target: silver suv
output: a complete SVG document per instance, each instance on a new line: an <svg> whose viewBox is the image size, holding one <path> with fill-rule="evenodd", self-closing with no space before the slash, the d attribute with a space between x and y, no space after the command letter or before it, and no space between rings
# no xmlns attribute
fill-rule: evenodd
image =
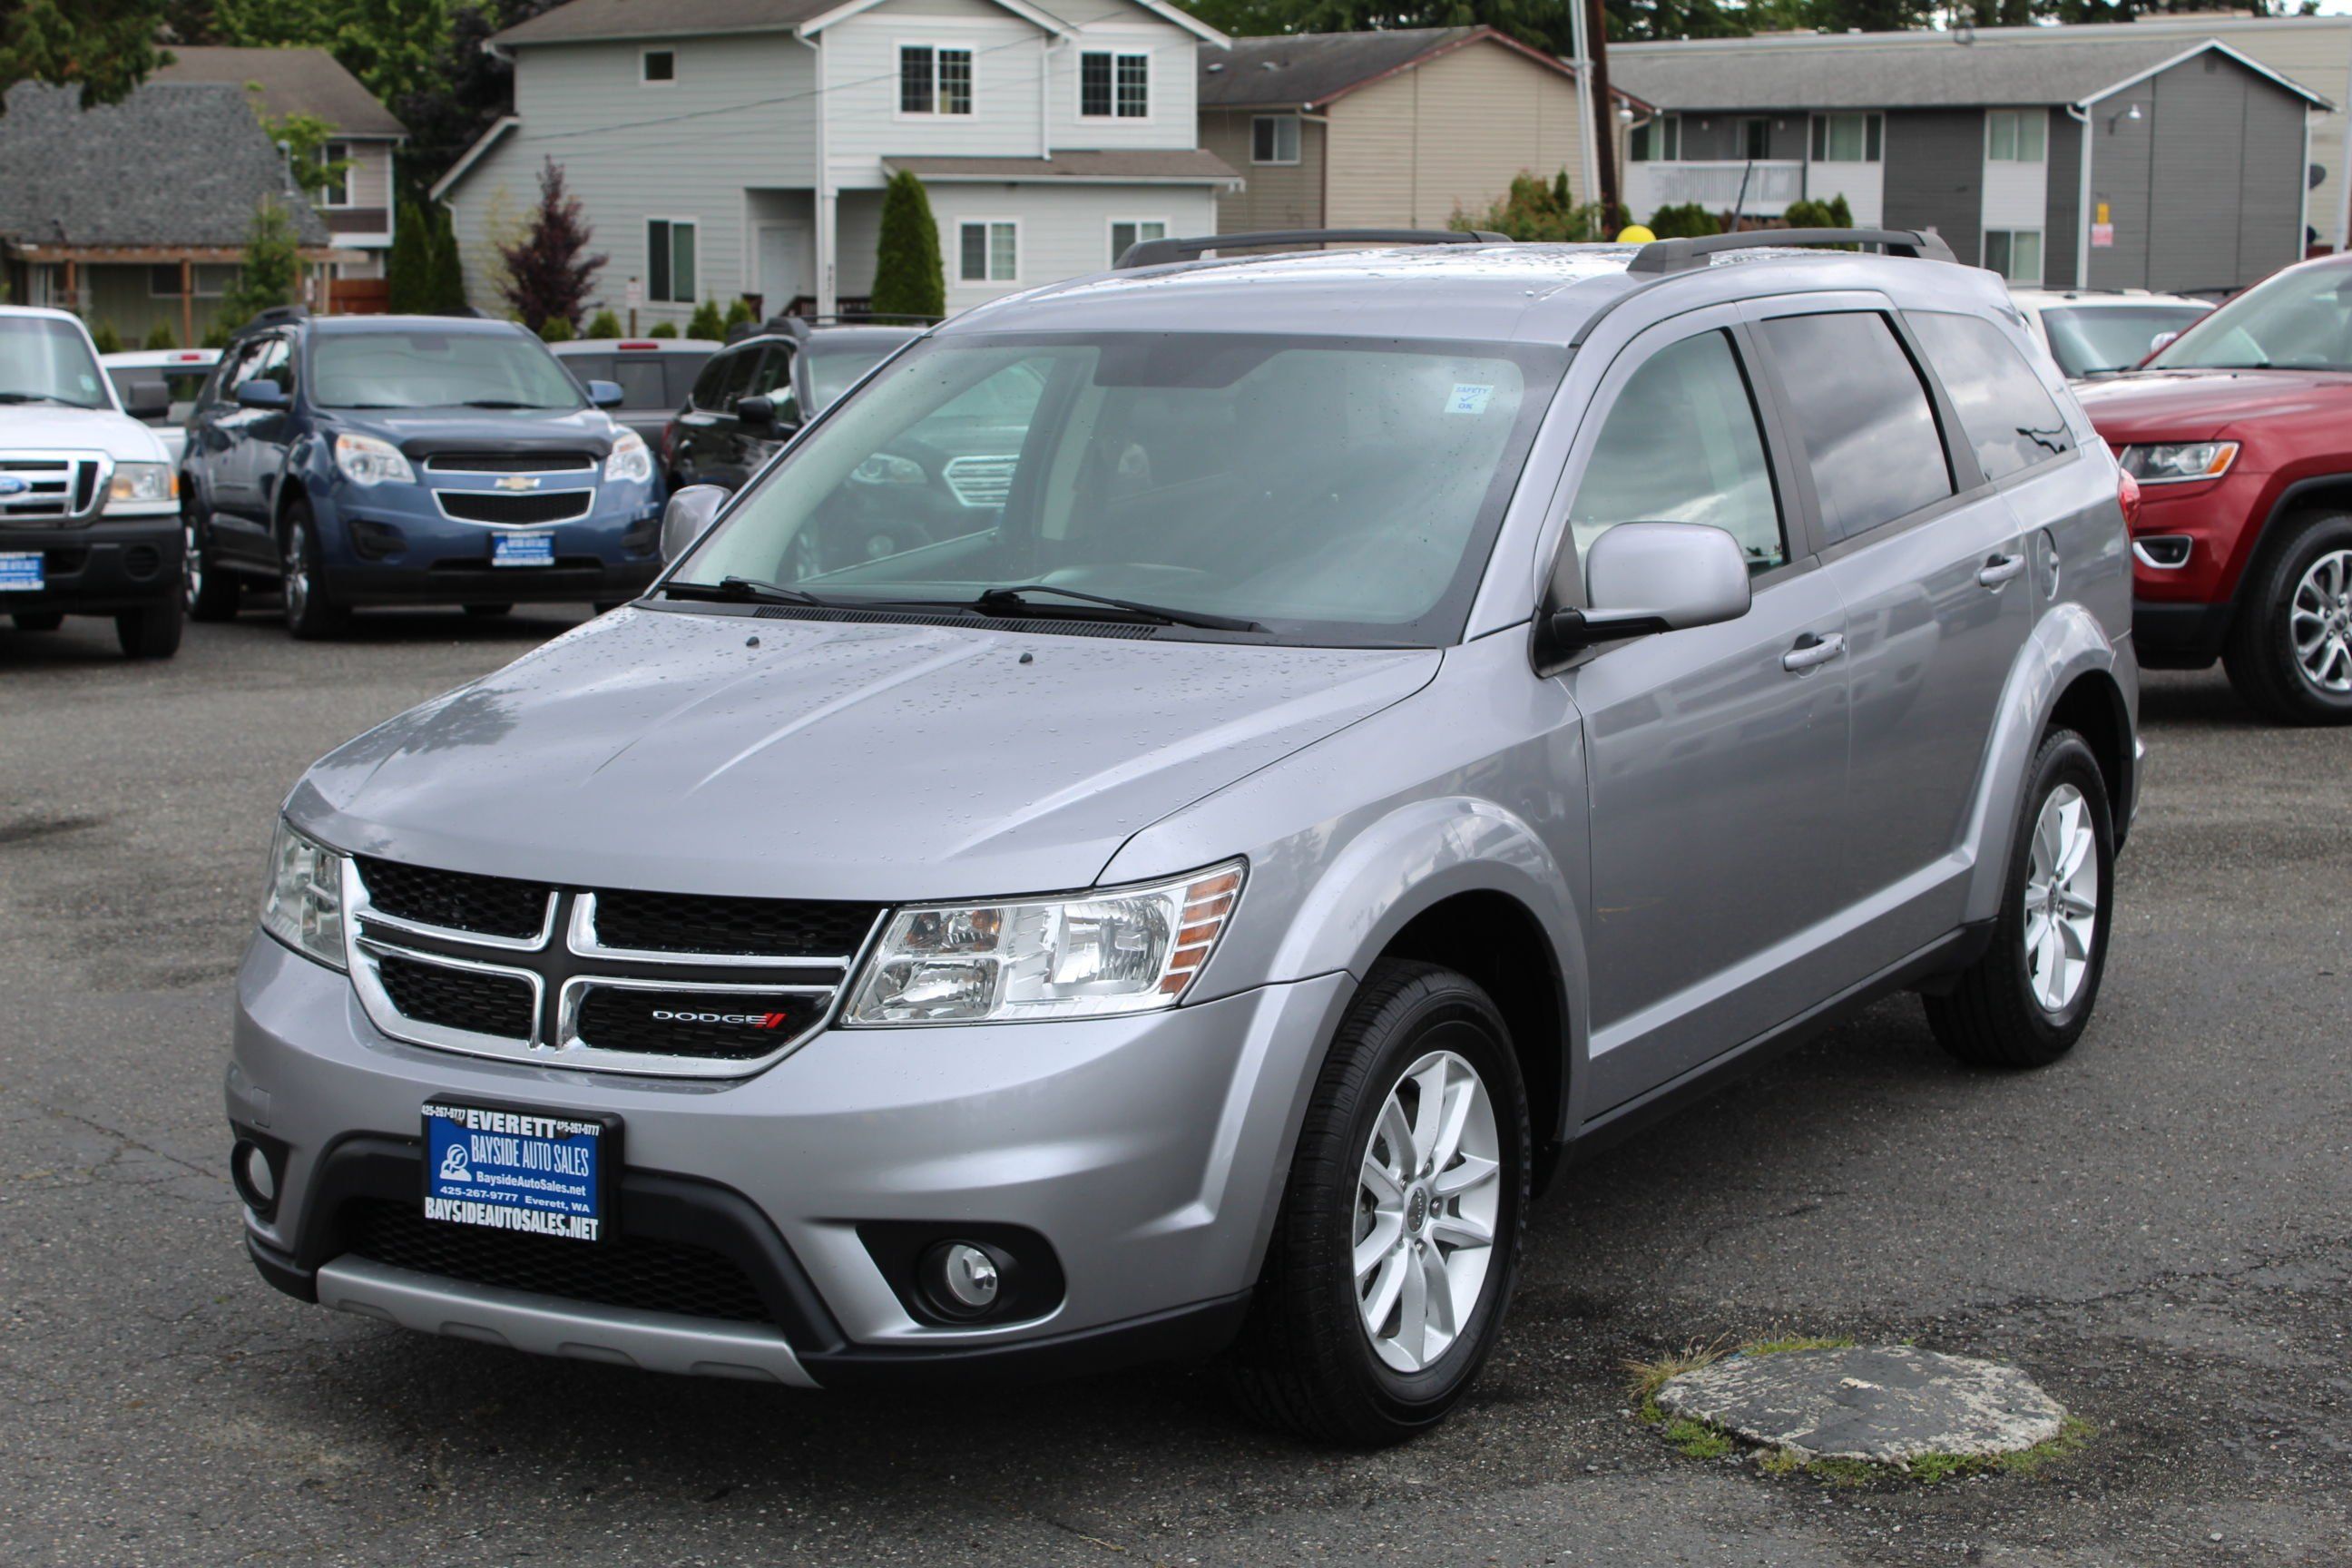
<svg viewBox="0 0 2352 1568"><path fill-rule="evenodd" d="M2095 1005L2138 767L2125 512L2133 492L1992 275L1956 266L1931 235L1839 230L1597 247L1388 235L1389 248L1207 258L1219 240L1139 246L1118 269L971 310L886 361L735 497L681 491L665 525L674 564L649 595L361 736L316 764L288 798L240 989L226 1091L250 1256L280 1289L392 1322L546 1353L822 1388L1217 1356L1252 1408L1327 1441L1375 1445L1428 1427L1461 1399L1500 1331L1530 1197L1567 1158L1893 990L1918 992L1937 1037L1967 1064L2027 1068L2068 1051ZM983 406L1009 457L991 487L958 484L933 434L949 406ZM971 523L877 552L878 522L953 512Z"/></svg>

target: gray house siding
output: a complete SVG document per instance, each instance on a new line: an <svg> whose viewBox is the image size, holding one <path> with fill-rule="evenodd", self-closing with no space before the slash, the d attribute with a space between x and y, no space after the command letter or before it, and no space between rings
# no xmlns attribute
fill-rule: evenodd
<svg viewBox="0 0 2352 1568"><path fill-rule="evenodd" d="M1980 253L1983 204L1984 114L1979 109L1894 111L1886 114L1883 203L1885 226L1896 228L1935 228L1962 261L1974 263Z"/></svg>
<svg viewBox="0 0 2352 1568"><path fill-rule="evenodd" d="M2083 127L2061 108L2051 114L2048 135L2048 212L2043 242L2045 283L2052 288L2072 288L2075 283L2080 226L2080 160Z"/></svg>
<svg viewBox="0 0 2352 1568"><path fill-rule="evenodd" d="M2303 136L2305 118L2301 106L2287 96L2249 83L2238 182L2242 198L2237 277L2249 282L2304 255L2304 222L2316 222L2321 197L2312 195L2314 215L2306 218L2301 169L2256 151Z"/></svg>

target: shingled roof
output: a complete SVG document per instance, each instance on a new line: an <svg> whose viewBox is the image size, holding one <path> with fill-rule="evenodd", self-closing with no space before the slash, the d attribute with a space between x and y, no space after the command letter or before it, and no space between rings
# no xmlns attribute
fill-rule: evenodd
<svg viewBox="0 0 2352 1568"><path fill-rule="evenodd" d="M304 247L327 247L331 236L310 203L291 187L282 158L239 89L225 86L144 85L120 104L79 109L78 89L22 83L9 90L0 123L0 240L66 247L234 248L245 244L258 202L269 195L286 205Z"/></svg>
<svg viewBox="0 0 2352 1568"><path fill-rule="evenodd" d="M1486 42L1507 48L1567 77L1574 74L1566 62L1530 47L1490 26L1480 26L1233 37L1230 49L1203 49L1199 59L1198 96L1201 109L1316 108L1378 80L1454 49Z"/></svg>
<svg viewBox="0 0 2352 1568"><path fill-rule="evenodd" d="M155 83L228 85L257 93L263 111L274 118L298 113L316 116L347 137L405 137L406 127L353 76L325 49L300 47L173 47L173 62L159 68L150 79Z"/></svg>

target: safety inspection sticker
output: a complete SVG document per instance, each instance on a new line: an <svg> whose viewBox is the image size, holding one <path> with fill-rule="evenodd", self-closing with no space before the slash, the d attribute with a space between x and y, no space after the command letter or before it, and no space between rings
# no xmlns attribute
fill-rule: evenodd
<svg viewBox="0 0 2352 1568"><path fill-rule="evenodd" d="M599 1240L605 1233L620 1125L616 1117L575 1117L521 1110L436 1100L422 1107L425 1164L424 1214L428 1220L588 1242Z"/></svg>
<svg viewBox="0 0 2352 1568"><path fill-rule="evenodd" d="M1453 387L1445 406L1446 414L1480 415L1486 411L1494 388L1491 384L1456 384Z"/></svg>

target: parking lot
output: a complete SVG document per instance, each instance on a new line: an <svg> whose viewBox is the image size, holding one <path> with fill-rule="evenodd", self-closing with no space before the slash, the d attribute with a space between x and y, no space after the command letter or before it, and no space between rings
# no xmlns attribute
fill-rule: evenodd
<svg viewBox="0 0 2352 1568"><path fill-rule="evenodd" d="M247 935L273 807L307 761L352 732L514 656L586 610L479 621L451 613L368 616L341 642L292 644L269 613L195 627L173 662L126 664L103 620L36 636L0 626L0 1560L49 1563L1210 1563L1339 1560L1526 1563L2343 1563L2352 1550L2352 731L2258 726L2216 674L2148 678L2146 805L2120 865L2119 919L2100 1011L2080 1049L2043 1073L1994 1077L1954 1068L1904 997L1573 1171L1533 1215L1528 1262L1501 1351L1458 1418L1425 1440L1371 1457L1319 1452L1238 1425L1211 1378L1174 1373L900 1397L806 1395L528 1358L302 1307L263 1286L240 1249L219 1091L232 971ZM1690 1344L1780 1332L1851 1335L2015 1359L2094 1427L2087 1445L2035 1475L1845 1488L1682 1458L1630 1416L1623 1363Z"/></svg>

